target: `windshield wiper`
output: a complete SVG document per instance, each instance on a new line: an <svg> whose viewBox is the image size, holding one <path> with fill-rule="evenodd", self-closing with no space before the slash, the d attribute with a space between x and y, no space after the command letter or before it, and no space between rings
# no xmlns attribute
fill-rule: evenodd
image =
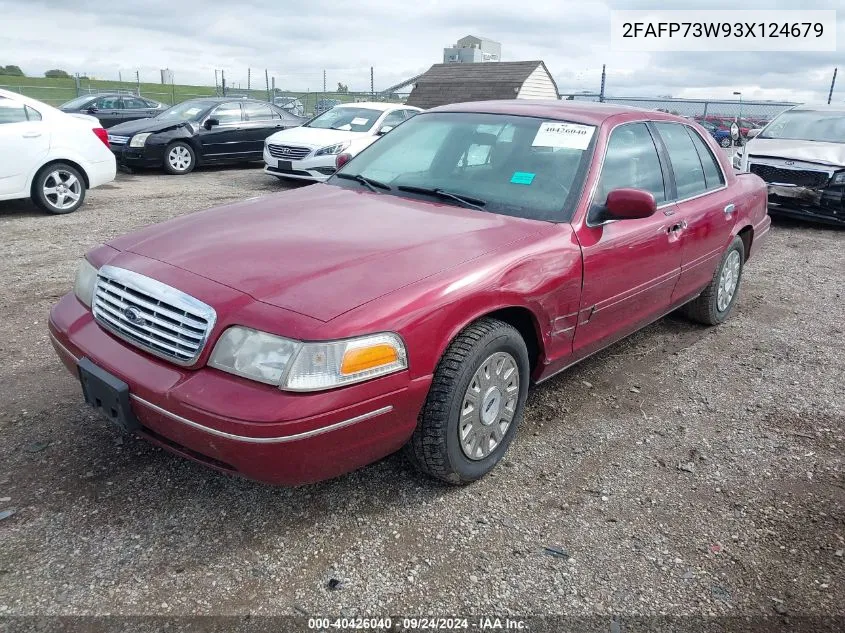
<svg viewBox="0 0 845 633"><path fill-rule="evenodd" d="M487 204L485 200L451 192L438 188L430 188L406 185L401 185L396 188L401 191L432 195L442 198L453 200L467 207L473 208L477 210L484 211L483 207Z"/></svg>
<svg viewBox="0 0 845 633"><path fill-rule="evenodd" d="M374 192L378 193L378 189L390 191L391 187L388 185L379 181L366 177L360 174L337 173L336 177L343 179L353 180L365 185Z"/></svg>

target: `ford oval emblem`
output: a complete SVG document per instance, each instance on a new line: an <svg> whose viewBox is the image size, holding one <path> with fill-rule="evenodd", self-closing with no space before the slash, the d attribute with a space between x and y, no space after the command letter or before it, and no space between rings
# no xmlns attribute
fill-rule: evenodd
<svg viewBox="0 0 845 633"><path fill-rule="evenodd" d="M133 307L128 307L123 311L123 315L126 319L126 320L135 325L144 325L145 321L142 317L140 311Z"/></svg>

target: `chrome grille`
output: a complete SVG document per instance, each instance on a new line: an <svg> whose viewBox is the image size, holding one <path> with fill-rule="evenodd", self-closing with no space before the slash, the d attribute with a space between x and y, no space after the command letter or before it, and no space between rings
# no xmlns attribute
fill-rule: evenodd
<svg viewBox="0 0 845 633"><path fill-rule="evenodd" d="M268 144L268 151L273 158L292 160L300 160L306 157L311 152L311 148L304 147L272 144Z"/></svg>
<svg viewBox="0 0 845 633"><path fill-rule="evenodd" d="M126 136L121 136L108 134L108 138L109 144L114 145L126 145L129 141L130 137Z"/></svg>
<svg viewBox="0 0 845 633"><path fill-rule="evenodd" d="M153 354L181 365L190 365L199 357L216 320L216 314L213 308L189 295L146 276L113 266L103 266L99 271L93 299L93 315L99 324L121 338Z"/></svg>

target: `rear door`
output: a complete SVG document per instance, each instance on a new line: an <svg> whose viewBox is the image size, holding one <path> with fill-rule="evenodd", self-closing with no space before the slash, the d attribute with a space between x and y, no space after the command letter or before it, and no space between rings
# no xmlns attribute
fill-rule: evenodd
<svg viewBox="0 0 845 633"><path fill-rule="evenodd" d="M680 225L679 233L682 249L681 275L673 294L673 302L693 296L702 290L710 281L730 238L737 213L732 191L727 188L725 175L712 150L695 129L682 123L666 122L654 122L653 127L666 150L675 185L676 197L673 208L676 225Z"/></svg>
<svg viewBox="0 0 845 633"><path fill-rule="evenodd" d="M262 158L264 141L270 135L285 128L280 114L269 103L255 102L247 102L243 104L244 116L244 129L246 134L249 153L258 159Z"/></svg>
<svg viewBox="0 0 845 633"><path fill-rule="evenodd" d="M213 109L208 115L207 119L215 119L219 122L208 130L203 125L198 132L203 159L209 161L217 161L238 159L249 153L249 145L244 127L241 103L234 101L224 103Z"/></svg>
<svg viewBox="0 0 845 633"><path fill-rule="evenodd" d="M50 139L49 129L41 119L41 115L36 110L14 100L0 96L0 196L23 192L28 196L29 192L25 190L28 179L41 164L49 149Z"/></svg>
<svg viewBox="0 0 845 633"><path fill-rule="evenodd" d="M666 208L667 200L673 197L671 181L666 172L665 158L661 157L649 126L642 121L618 125L610 134L598 182L586 223L575 230L582 249L584 268L582 298L576 327L573 350L576 356L583 357L638 329L669 310L673 289L680 274L681 262L681 249L679 237L673 230L672 210ZM608 194L613 190L626 187L641 189L652 192L658 205L657 213L648 218L615 221L598 222Z"/></svg>
<svg viewBox="0 0 845 633"><path fill-rule="evenodd" d="M96 109L93 113L100 121L102 127L107 128L118 124L123 121L123 104L120 96L103 96L96 99L92 105Z"/></svg>

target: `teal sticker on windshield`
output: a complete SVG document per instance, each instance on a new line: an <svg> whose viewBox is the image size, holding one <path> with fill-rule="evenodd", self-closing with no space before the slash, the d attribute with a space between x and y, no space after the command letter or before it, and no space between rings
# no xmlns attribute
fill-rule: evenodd
<svg viewBox="0 0 845 633"><path fill-rule="evenodd" d="M510 180L510 182L515 184L530 185L533 181L535 174L528 172L514 172Z"/></svg>

